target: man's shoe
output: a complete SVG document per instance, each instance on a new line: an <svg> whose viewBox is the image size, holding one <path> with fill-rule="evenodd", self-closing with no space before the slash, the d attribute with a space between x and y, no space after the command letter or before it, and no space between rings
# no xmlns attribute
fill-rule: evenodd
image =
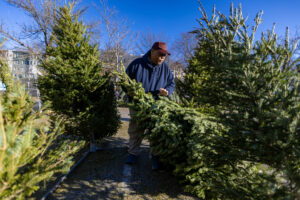
<svg viewBox="0 0 300 200"><path fill-rule="evenodd" d="M135 164L137 159L137 156L132 154L129 154L126 159L125 163L127 164L131 164L129 165L134 164Z"/></svg>
<svg viewBox="0 0 300 200"><path fill-rule="evenodd" d="M158 156L154 155L152 155L152 160L151 158L152 162L152 170L155 171L159 170L160 168L160 164Z"/></svg>

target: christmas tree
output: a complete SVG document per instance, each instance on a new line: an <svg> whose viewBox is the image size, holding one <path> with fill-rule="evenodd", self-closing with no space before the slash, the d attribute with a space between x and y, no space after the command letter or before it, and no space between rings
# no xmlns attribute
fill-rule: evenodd
<svg viewBox="0 0 300 200"><path fill-rule="evenodd" d="M50 180L55 173L63 173L67 172L73 163L72 156L83 146L83 142L72 141L62 137L63 127L60 119L51 127L47 121L47 111L45 107L36 112L33 109L35 103L30 95L26 92L25 87L14 81L9 67L5 61L0 58L0 74L1 80L6 84L6 91L0 95L0 177L0 199L24 199L40 188L41 183Z"/></svg>
<svg viewBox="0 0 300 200"><path fill-rule="evenodd" d="M113 84L110 78L109 74L103 72L102 67L99 61L99 53L97 45L93 45L89 44L90 36L86 31L86 27L83 23L78 21L78 16L72 14L73 4L69 4L71 5L60 8L59 16L53 30L53 35L55 43L54 47L49 47L46 52L46 58L41 65L44 74L38 79L38 86L41 92L41 97L44 102L50 102L51 107L56 114L64 118L67 127L68 133L78 134L82 136L86 139L92 139L94 138L99 139L114 134L118 130L120 122L117 112L116 103L114 92Z"/></svg>
<svg viewBox="0 0 300 200"><path fill-rule="evenodd" d="M255 25L251 32L242 13L241 8L235 9L231 6L231 13L228 17L214 10L211 18L209 18L202 7L201 11L203 17L199 20L200 28L194 31L199 41L198 47L186 70L186 75L183 81L178 84L179 93L189 100L193 100L198 107L203 108L219 120L218 121L227 127L228 131L223 134L222 139L211 141L213 146L217 147L216 151L221 156L226 156L227 162L234 161L240 162L249 161L251 165L260 164L269 169L268 173L273 175L274 195L286 195L295 198L299 192L299 182L300 174L298 168L300 160L298 155L300 142L299 137L300 132L299 121L300 102L299 93L299 74L296 69L300 61L295 54L296 43L290 45L287 31L284 44L279 43L274 29L262 35L261 39L255 41L254 37L258 26L262 22L260 12L255 19ZM278 183L279 178L290 183L290 186Z"/></svg>

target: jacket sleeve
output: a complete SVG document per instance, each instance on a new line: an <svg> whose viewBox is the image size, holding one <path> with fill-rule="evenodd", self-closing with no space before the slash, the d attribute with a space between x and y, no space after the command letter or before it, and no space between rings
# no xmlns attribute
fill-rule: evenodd
<svg viewBox="0 0 300 200"><path fill-rule="evenodd" d="M126 67L126 72L128 76L132 79L135 79L134 66L135 66L134 62L131 62L127 68Z"/></svg>
<svg viewBox="0 0 300 200"><path fill-rule="evenodd" d="M171 70L170 69L169 67L168 69L167 84L165 88L168 92L168 96L170 96L174 90L175 88L175 82L173 74Z"/></svg>

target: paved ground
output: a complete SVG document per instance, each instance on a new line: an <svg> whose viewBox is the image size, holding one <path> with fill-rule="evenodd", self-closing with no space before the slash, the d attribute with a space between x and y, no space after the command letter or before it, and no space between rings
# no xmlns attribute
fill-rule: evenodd
<svg viewBox="0 0 300 200"><path fill-rule="evenodd" d="M116 135L105 139L100 145L104 150L98 151L89 155L68 177L57 189L55 192L50 195L48 199L63 200L77 200L99 199L104 200L125 199L129 200L152 199L156 200L163 199L174 199L191 200L198 199L182 192L181 187L168 169L161 172L153 172L151 169L151 161L149 158L149 146L147 142L143 142L142 147L141 146L142 152L136 165L132 166L125 165L124 163L127 154L128 134L127 135L128 122L125 121ZM128 119L128 109L120 109L121 118Z"/></svg>
<svg viewBox="0 0 300 200"><path fill-rule="evenodd" d="M127 108L119 107L118 110L120 114L122 122L123 121L129 121L130 118L129 113L129 109Z"/></svg>

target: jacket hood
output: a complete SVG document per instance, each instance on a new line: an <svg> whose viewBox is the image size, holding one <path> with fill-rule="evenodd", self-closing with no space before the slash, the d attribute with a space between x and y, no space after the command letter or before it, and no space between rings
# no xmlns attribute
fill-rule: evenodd
<svg viewBox="0 0 300 200"><path fill-rule="evenodd" d="M164 62L160 65L153 65L150 60L151 50L150 50L144 55L142 56L144 57L142 57L144 61L147 65L149 68L153 69L154 67L161 66Z"/></svg>
<svg viewBox="0 0 300 200"><path fill-rule="evenodd" d="M143 55L143 60L148 63L149 63L149 59L148 58L150 57L151 51L150 49L146 54Z"/></svg>

